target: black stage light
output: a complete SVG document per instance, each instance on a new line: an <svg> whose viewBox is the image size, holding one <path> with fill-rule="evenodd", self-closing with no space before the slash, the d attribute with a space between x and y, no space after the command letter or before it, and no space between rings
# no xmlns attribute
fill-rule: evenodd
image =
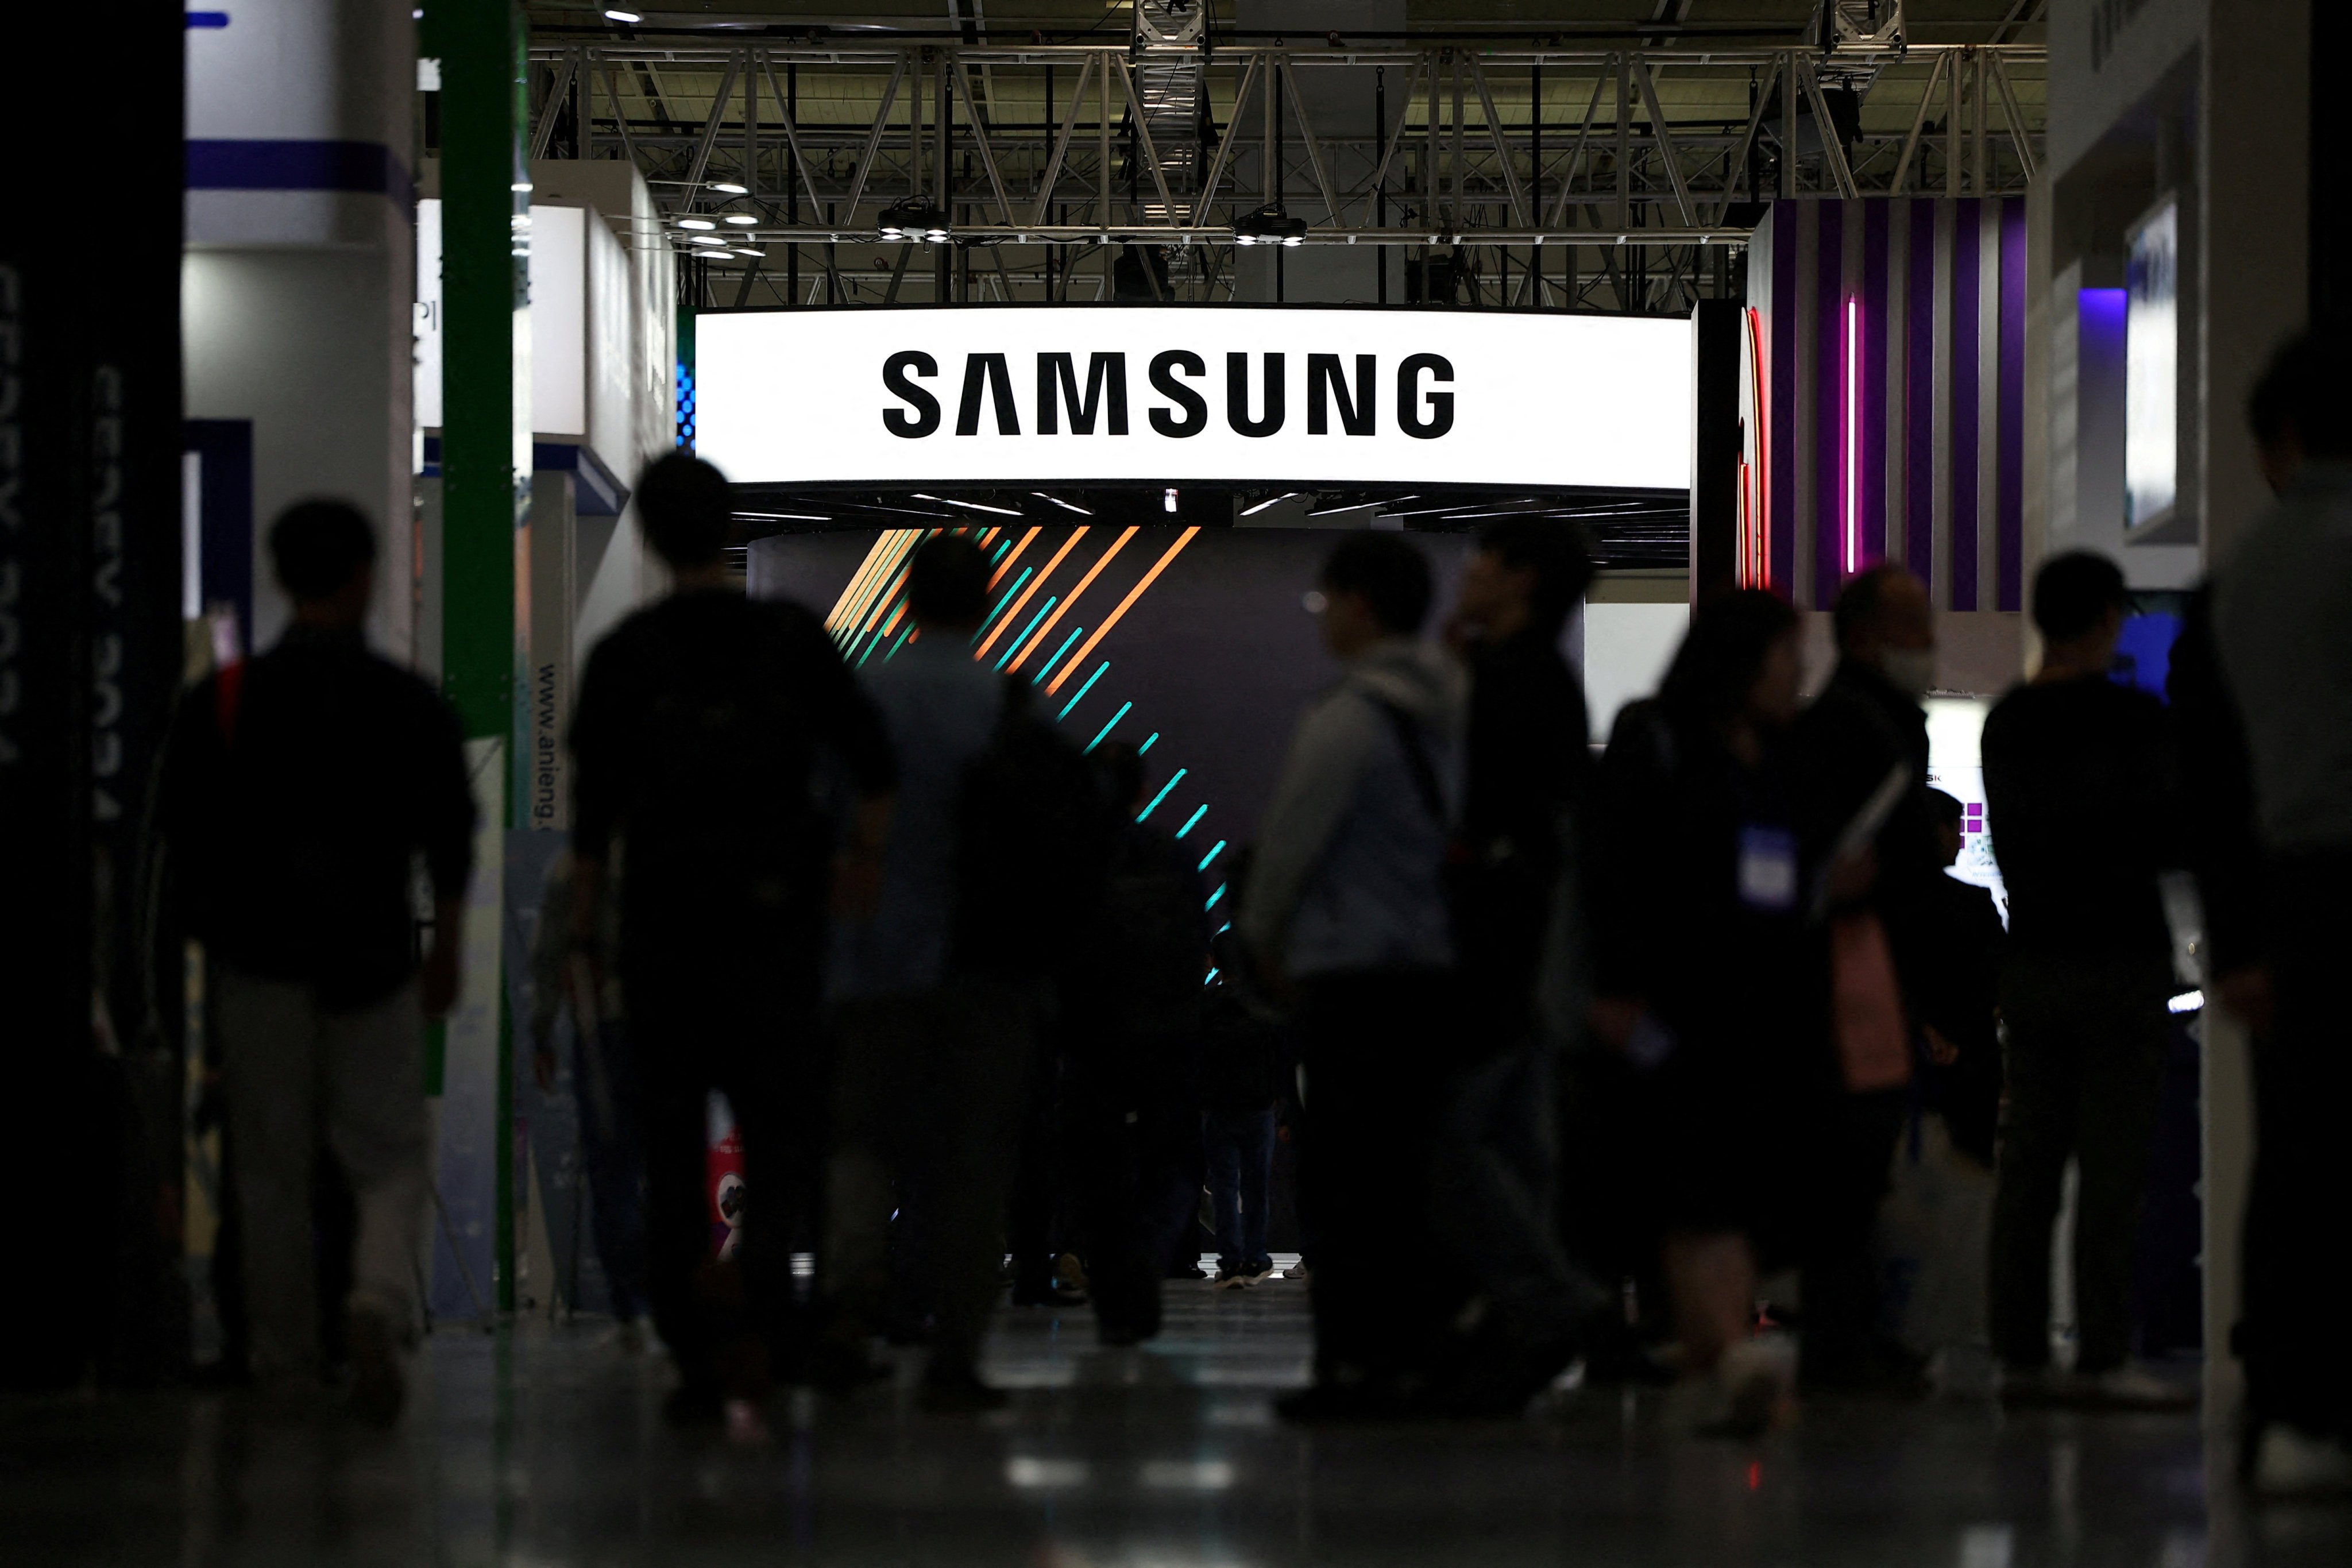
<svg viewBox="0 0 2352 1568"><path fill-rule="evenodd" d="M950 215L935 205L920 197L910 197L894 204L882 214L877 226L877 236L882 241L919 242L942 245L950 238Z"/></svg>
<svg viewBox="0 0 2352 1568"><path fill-rule="evenodd" d="M1241 246L1275 245L1296 247L1303 244L1307 230L1306 220L1290 216L1279 203L1268 205L1235 219L1234 225L1234 243Z"/></svg>

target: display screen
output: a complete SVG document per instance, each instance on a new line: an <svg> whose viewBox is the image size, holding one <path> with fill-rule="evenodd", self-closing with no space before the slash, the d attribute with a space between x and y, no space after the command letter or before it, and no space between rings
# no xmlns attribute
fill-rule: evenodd
<svg viewBox="0 0 2352 1568"><path fill-rule="evenodd" d="M795 310L699 315L697 326L698 451L741 484L1210 481L1328 484L1438 483L1681 489L1688 486L1694 394L1690 326L1685 320L1524 312L1297 308L1107 306Z"/></svg>
<svg viewBox="0 0 2352 1568"><path fill-rule="evenodd" d="M2153 525L2170 513L2177 499L2179 430L2179 203L2168 198L2130 231L2126 266L2126 527L2133 530Z"/></svg>

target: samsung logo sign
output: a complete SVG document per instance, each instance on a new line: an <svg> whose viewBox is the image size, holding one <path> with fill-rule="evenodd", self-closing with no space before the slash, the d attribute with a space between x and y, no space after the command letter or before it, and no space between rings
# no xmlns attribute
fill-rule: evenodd
<svg viewBox="0 0 2352 1568"><path fill-rule="evenodd" d="M1243 437L1264 440L1284 431L1292 404L1286 353L1226 353L1220 384L1202 354L1170 348L1151 356L1146 374L1155 402L1144 410L1150 430L1171 440L1196 437L1211 427L1213 397L1225 426ZM1030 430L1047 437L1060 434L1129 436L1128 354L1111 351L1088 354L1082 387L1074 353L1036 353ZM1382 387L1378 355L1310 353L1305 356L1304 418L1307 434L1372 437L1378 433ZM1407 437L1425 440L1443 438L1454 426L1454 395L1444 387L1454 381L1454 367L1444 355L1425 353L1406 355L1393 370L1395 426ZM1014 392L1012 353L976 353L964 355L953 433L962 437L980 434L985 406L996 435L1017 436L1024 430ZM922 350L893 353L883 364L883 385L899 402L883 412L883 425L895 437L919 440L937 434L944 425L941 402L920 382L940 376L939 360Z"/></svg>
<svg viewBox="0 0 2352 1568"><path fill-rule="evenodd" d="M1687 486L1692 405L1690 331L1687 321L1497 311L1222 307L954 307L716 312L697 317L698 449L740 482L877 486L1003 482L1488 483L1678 489Z"/></svg>

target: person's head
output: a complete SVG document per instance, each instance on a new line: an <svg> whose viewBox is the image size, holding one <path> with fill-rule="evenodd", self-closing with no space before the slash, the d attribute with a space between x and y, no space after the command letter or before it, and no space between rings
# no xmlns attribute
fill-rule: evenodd
<svg viewBox="0 0 2352 1568"><path fill-rule="evenodd" d="M732 502L730 483L717 468L682 450L670 452L655 460L641 474L635 498L646 542L673 571L683 574L710 568L720 563L732 525Z"/></svg>
<svg viewBox="0 0 2352 1568"><path fill-rule="evenodd" d="M2352 459L2352 390L2342 376L2347 351L2352 351L2352 335L2340 329L2323 329L2297 335L2275 352L2249 397L2248 416L2264 475L2273 490L2282 490L2305 461Z"/></svg>
<svg viewBox="0 0 2352 1568"><path fill-rule="evenodd" d="M1856 574L1841 589L1832 610L1833 629L1839 655L1873 669L1912 697L1923 696L1934 684L1936 636L1933 609L1926 586L1915 574L1897 563L1883 563Z"/></svg>
<svg viewBox="0 0 2352 1568"><path fill-rule="evenodd" d="M1942 790L1930 788L1927 793L1929 809L1939 846L1939 864L1948 868L1957 863L1962 847L1964 808L1959 799Z"/></svg>
<svg viewBox="0 0 2352 1568"><path fill-rule="evenodd" d="M970 632L978 626L985 615L991 567L984 553L970 537L942 532L931 535L916 548L908 566L907 594L909 609L918 626L925 629Z"/></svg>
<svg viewBox="0 0 2352 1568"><path fill-rule="evenodd" d="M1370 531L1351 534L1330 553L1319 576L1321 629L1327 648L1341 658L1352 658L1386 637L1416 636L1427 620L1433 591L1431 569L1422 552L1395 532Z"/></svg>
<svg viewBox="0 0 2352 1568"><path fill-rule="evenodd" d="M1768 732L1784 727L1797 716L1801 669L1798 617L1787 602L1767 590L1748 588L1725 592L1702 600L1660 688L1659 698L1669 710L1686 721L1717 726L1741 721Z"/></svg>
<svg viewBox="0 0 2352 1568"><path fill-rule="evenodd" d="M2033 623L2045 643L2045 658L2057 659L2071 668L2102 672L2111 664L2128 604L2126 583L2120 569L2108 557L2077 550L2053 556L2037 571L2032 592L2031 612Z"/></svg>
<svg viewBox="0 0 2352 1568"><path fill-rule="evenodd" d="M1594 566L1580 527L1572 521L1515 517L1494 524L1483 531L1465 565L1459 591L1458 612L1489 637L1506 637L1531 626L1539 635L1555 636L1590 586Z"/></svg>
<svg viewBox="0 0 2352 1568"><path fill-rule="evenodd" d="M374 531L365 516L347 501L316 498L291 505L272 526L268 542L277 578L295 607L297 621L326 627L356 627L363 622L372 595L377 546Z"/></svg>
<svg viewBox="0 0 2352 1568"><path fill-rule="evenodd" d="M1100 747L1096 756L1107 795L1132 817L1144 805L1145 770L1139 748L1130 742L1112 742Z"/></svg>

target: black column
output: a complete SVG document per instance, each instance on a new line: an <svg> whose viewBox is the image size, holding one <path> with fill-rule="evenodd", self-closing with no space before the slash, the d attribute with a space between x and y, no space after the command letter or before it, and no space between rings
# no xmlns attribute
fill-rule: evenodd
<svg viewBox="0 0 2352 1568"><path fill-rule="evenodd" d="M1740 343L1740 304L1734 300L1700 300L1693 314L1694 390L1695 401L1689 510L1693 603L1717 590L1737 585L1738 468L1740 455L1738 361Z"/></svg>

